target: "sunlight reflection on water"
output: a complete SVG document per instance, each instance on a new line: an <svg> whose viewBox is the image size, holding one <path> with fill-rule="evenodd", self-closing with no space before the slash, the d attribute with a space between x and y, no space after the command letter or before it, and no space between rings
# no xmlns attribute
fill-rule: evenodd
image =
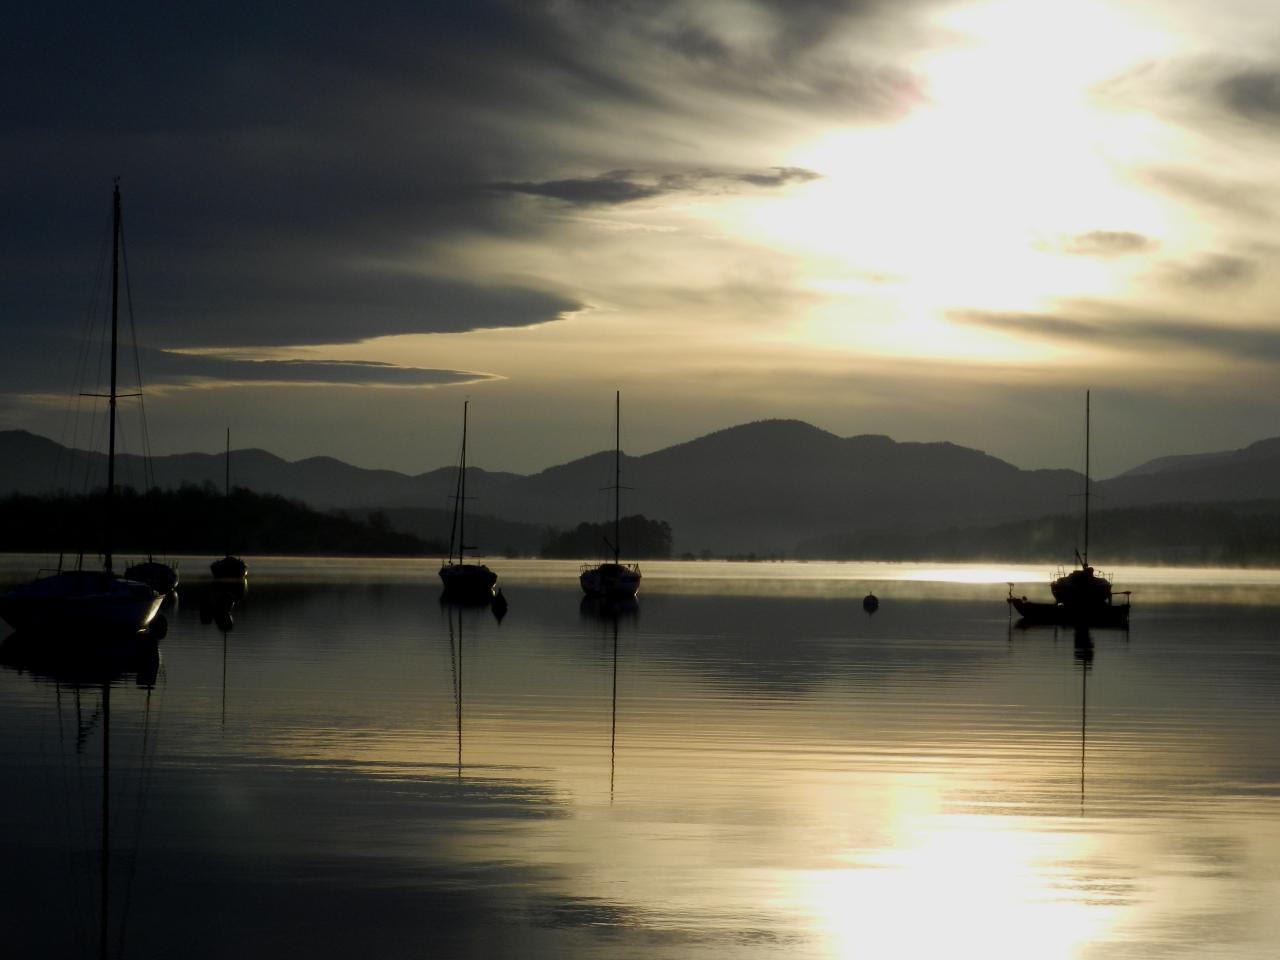
<svg viewBox="0 0 1280 960"><path fill-rule="evenodd" d="M453 611L439 604L434 564L424 561L263 560L230 634L199 622L196 577L171 618L159 682L151 695L124 676L112 694L121 864L134 863L128 955L260 956L266 944L315 957L434 954L463 957L941 957L1229 956L1271 958L1280 948L1273 907L1280 892L1280 663L1276 610L1258 602L1280 579L1274 571L1117 570L1146 597L1167 591L1177 600L1137 602L1132 631L1014 630L1004 602L1006 568L931 565L647 563L639 608L615 621L580 606L576 564L494 560L512 604L501 623L486 608ZM0 856L31 866L7 889L14 953L75 954L66 893L92 907L101 691L44 669L0 668ZM870 584L886 601L873 617L858 602ZM1025 570L1040 585L1050 570Z"/></svg>

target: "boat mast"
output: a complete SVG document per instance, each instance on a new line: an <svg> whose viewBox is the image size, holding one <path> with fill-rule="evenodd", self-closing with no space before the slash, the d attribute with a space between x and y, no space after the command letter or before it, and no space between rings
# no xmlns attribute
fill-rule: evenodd
<svg viewBox="0 0 1280 960"><path fill-rule="evenodd" d="M1086 449L1084 499L1083 555L1082 559L1084 567L1088 565L1089 529L1090 468L1090 391L1086 390Z"/></svg>
<svg viewBox="0 0 1280 960"><path fill-rule="evenodd" d="M619 563L620 553L620 493L621 489L620 478L620 390L615 392L615 482L614 486L615 500L615 534L613 543L614 559L615 564Z"/></svg>
<svg viewBox="0 0 1280 960"><path fill-rule="evenodd" d="M230 524L230 517L231 513L229 495L229 456L230 432L229 425L226 429L224 464L224 537L225 555L230 556L231 543Z"/></svg>
<svg viewBox="0 0 1280 960"><path fill-rule="evenodd" d="M113 193L112 283L111 316L111 352L110 373L108 475L105 502L104 558L106 572L112 572L113 555L112 551L114 495L114 468L117 392L118 289L120 220L121 216L121 204L119 186L116 178Z"/></svg>
<svg viewBox="0 0 1280 960"><path fill-rule="evenodd" d="M465 539L465 507L466 449L469 400L465 400L464 405L464 416L459 483L459 492L458 509L459 523L458 562L460 566L463 562L463 552L466 548Z"/></svg>

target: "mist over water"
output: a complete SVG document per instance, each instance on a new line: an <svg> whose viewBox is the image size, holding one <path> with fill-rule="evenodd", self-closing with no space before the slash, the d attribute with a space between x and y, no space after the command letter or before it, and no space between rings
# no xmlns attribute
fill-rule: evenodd
<svg viewBox="0 0 1280 960"><path fill-rule="evenodd" d="M18 662L0 668L0 806L6 874L3 903L11 955L95 956L98 929L103 682L111 683L111 946L124 956L634 957L1057 957L1274 956L1280 949L1274 904L1280 897L1280 647L1275 643L1280 572L1117 569L1116 588L1135 590L1131 631L1018 630L1002 601L1012 580L1020 593L1047 592L1049 570L955 565L648 563L638 606L609 617L581 605L576 563L492 561L512 607L501 623L486 609L441 607L434 567L420 561L254 560L254 577L229 634L201 623L194 575L170 617L154 685L127 669L96 678ZM860 607L868 589L882 600L873 616Z"/></svg>

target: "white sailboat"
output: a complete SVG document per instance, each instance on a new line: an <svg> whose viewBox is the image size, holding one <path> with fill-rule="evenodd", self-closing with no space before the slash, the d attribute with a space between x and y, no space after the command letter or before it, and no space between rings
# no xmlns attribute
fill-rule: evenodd
<svg viewBox="0 0 1280 960"><path fill-rule="evenodd" d="M97 642L100 638L136 635L147 630L155 618L163 596L147 584L119 577L113 571L113 532L115 484L115 452L117 385L117 358L121 208L118 182L113 190L113 214L110 389L108 395L108 479L102 508L104 521L103 570L58 571L0 594L0 616L21 634L81 637Z"/></svg>
<svg viewBox="0 0 1280 960"><path fill-rule="evenodd" d="M610 545L614 559L602 563L584 566L580 575L580 583L585 595L613 601L634 599L637 594L641 581L641 572L638 564L622 562L620 540L620 493L622 488L620 481L620 390L615 395L615 476L612 488L614 495L614 536Z"/></svg>
<svg viewBox="0 0 1280 960"><path fill-rule="evenodd" d="M464 401L464 411L461 456L454 498L454 510L448 559L441 564L439 571L445 600L464 602L493 602L497 574L483 564L464 562L464 550L476 548L465 545L466 455L467 429L469 401Z"/></svg>

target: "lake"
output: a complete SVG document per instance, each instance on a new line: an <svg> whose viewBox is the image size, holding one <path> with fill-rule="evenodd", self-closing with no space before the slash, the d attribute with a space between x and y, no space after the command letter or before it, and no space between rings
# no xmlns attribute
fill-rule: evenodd
<svg viewBox="0 0 1280 960"><path fill-rule="evenodd" d="M611 616L581 606L576 563L492 560L511 607L500 623L488 609L441 607L434 565L423 561L251 559L251 583L227 633L199 616L206 561L191 559L157 659L113 664L105 670L7 656L0 670L0 791L4 940L12 956L210 957L1037 958L1276 957L1280 941L1280 571L1117 569L1116 588L1135 590L1131 630L1016 629L1005 610L1006 580L1047 596L1048 568L956 565L776 563L648 563L638 606ZM860 605L869 588L882 600L871 616ZM5 558L8 579L35 561ZM109 786L103 807L104 742L109 748ZM111 852L103 871L103 816Z"/></svg>

